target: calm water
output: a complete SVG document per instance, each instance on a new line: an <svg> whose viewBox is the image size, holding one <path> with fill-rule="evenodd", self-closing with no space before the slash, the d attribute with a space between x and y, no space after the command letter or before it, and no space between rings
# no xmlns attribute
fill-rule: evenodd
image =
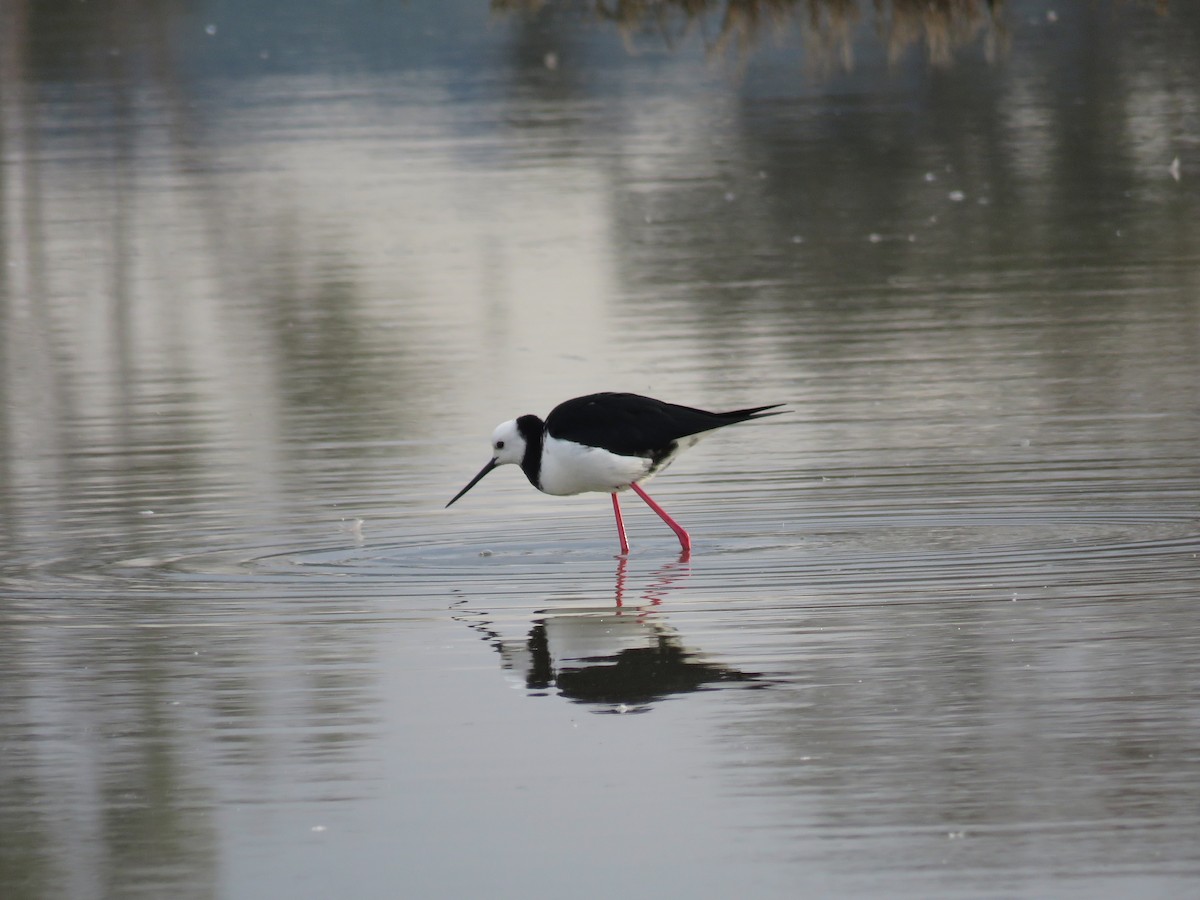
<svg viewBox="0 0 1200 900"><path fill-rule="evenodd" d="M866 5L856 21L782 2L689 22L668 3L645 19L605 20L590 3L221 3L58 4L9 1L0 10L0 894L6 898L211 897L1196 897L1200 884L1200 17L1192 4L1009 2L994 18L967 2L949 19ZM509 467L445 511L443 505L485 461L496 422L599 389L632 390L712 409L787 402L789 414L726 431L685 456L652 490L694 535L692 559L636 497L625 504L633 554L620 561L606 496L542 497Z"/></svg>

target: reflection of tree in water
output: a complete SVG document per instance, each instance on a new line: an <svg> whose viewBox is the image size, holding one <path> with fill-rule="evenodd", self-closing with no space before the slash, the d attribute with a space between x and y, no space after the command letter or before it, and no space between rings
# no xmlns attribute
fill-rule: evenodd
<svg viewBox="0 0 1200 900"><path fill-rule="evenodd" d="M989 58L1007 41L1002 0L875 0L868 4L865 0L493 0L492 8L504 12L538 12L546 9L587 7L601 21L613 23L630 44L645 34L673 44L699 31L713 55L744 58L764 39L778 38L799 29L806 51L821 66L853 66L853 40L860 26L870 21L892 60L900 58L911 46L923 44L929 59L936 64L949 64L955 50L973 43L982 36Z"/></svg>
<svg viewBox="0 0 1200 900"><path fill-rule="evenodd" d="M331 770L352 760L365 721L363 676L340 666L346 634L232 627L223 640L206 641L178 620L190 610L220 605L183 587L150 588L179 555L198 552L219 517L269 509L264 525L279 526L281 495L313 497L308 463L311 453L314 427L356 446L389 437L404 413L361 413L378 384L404 380L374 366L404 353L375 354L361 344L381 331L365 322L352 268L331 232L298 217L285 200L262 209L221 173L226 138L204 117L203 88L185 61L180 35L187 11L167 0L85 4L60 0L0 2L0 250L8 265L0 265L0 540L4 565L6 617L61 625L3 634L0 644L0 797L0 896L67 896L71 885L93 885L96 895L212 896L219 867L213 759L233 772L254 771L237 789L244 803L280 764ZM305 664L278 681L273 676L302 652L271 652L294 639L303 643ZM152 563L123 578L111 564L130 558ZM170 525L147 509L149 496L171 508ZM244 609L264 610L265 598L250 592ZM254 346L252 363L235 349ZM256 390L264 373L273 390Z"/></svg>

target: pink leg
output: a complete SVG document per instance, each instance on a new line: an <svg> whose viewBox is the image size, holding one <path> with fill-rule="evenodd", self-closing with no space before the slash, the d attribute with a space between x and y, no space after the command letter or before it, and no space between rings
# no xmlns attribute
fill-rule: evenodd
<svg viewBox="0 0 1200 900"><path fill-rule="evenodd" d="M619 504L618 495L614 492L611 496L621 548L621 553L627 555L630 550L623 522L622 513Z"/></svg>
<svg viewBox="0 0 1200 900"><path fill-rule="evenodd" d="M647 504L675 533L680 541L682 550L684 554L690 553L691 546L690 537L685 529L680 525L638 485L635 483L630 486Z"/></svg>

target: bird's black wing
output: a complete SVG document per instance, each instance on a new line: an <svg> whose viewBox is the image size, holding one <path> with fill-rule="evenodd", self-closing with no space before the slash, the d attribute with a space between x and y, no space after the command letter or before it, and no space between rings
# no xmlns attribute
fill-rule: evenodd
<svg viewBox="0 0 1200 900"><path fill-rule="evenodd" d="M589 395L566 401L553 409L546 419L546 432L553 437L599 447L620 455L638 455L655 458L680 438L754 418L770 407L762 407L727 413L715 413L660 401L636 394L607 392Z"/></svg>

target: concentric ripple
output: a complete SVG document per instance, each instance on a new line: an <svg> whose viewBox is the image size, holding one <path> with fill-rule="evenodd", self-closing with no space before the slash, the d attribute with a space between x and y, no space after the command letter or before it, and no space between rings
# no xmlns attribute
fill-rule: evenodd
<svg viewBox="0 0 1200 900"><path fill-rule="evenodd" d="M1119 509L917 509L902 511L800 515L779 523L753 518L750 509L738 508L738 515L695 521L696 549L687 564L692 575L688 592L759 596L791 591L800 586L825 598L996 587L1019 590L1050 585L1120 585L1151 578L1161 585L1192 583L1200 576L1200 518L1182 510ZM419 540L373 527L364 535L291 546L221 547L197 553L83 563L69 558L46 560L36 567L4 574L8 591L43 596L87 592L204 590L208 594L254 586L280 596L326 594L426 598L478 592L536 603L573 587L586 594L611 582L615 556L607 521L593 515L554 520L551 536L536 517L498 531L495 522L431 526ZM677 560L675 539L639 521L629 564L636 572Z"/></svg>

